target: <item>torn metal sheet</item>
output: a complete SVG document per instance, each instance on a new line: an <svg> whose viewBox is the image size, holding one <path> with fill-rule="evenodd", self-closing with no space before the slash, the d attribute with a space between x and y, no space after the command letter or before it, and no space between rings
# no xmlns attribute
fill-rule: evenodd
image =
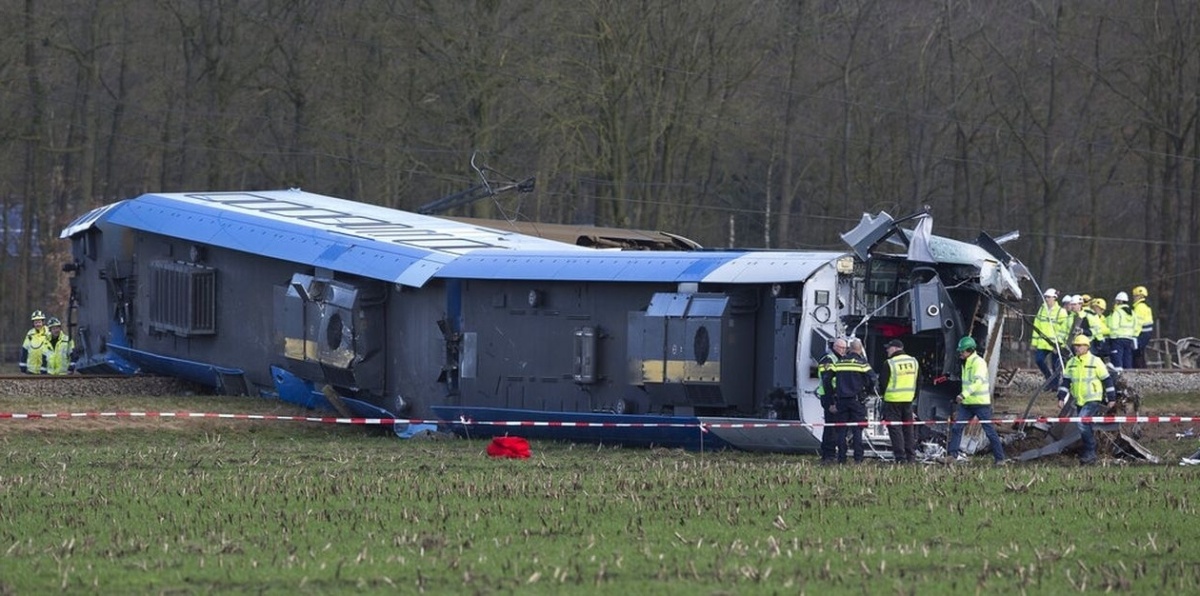
<svg viewBox="0 0 1200 596"><path fill-rule="evenodd" d="M1122 455L1126 455L1136 459L1142 459L1152 463L1161 463L1161 459L1155 455L1131 437L1123 432L1119 432L1113 437L1114 445L1114 451L1119 450Z"/></svg>
<svg viewBox="0 0 1200 596"><path fill-rule="evenodd" d="M1022 452L1018 457L1018 461L1029 461L1043 457L1057 455L1062 453L1077 443L1081 441L1081 437L1077 431L1073 436L1055 440L1039 448L1032 449Z"/></svg>
<svg viewBox="0 0 1200 596"><path fill-rule="evenodd" d="M1096 424L1092 426L1099 444L1111 440L1113 457L1142 460L1152 463L1160 463L1161 459L1124 432L1120 431L1116 423L1110 424ZM1047 433L1047 443L1040 447L1024 451L1017 457L1021 461L1030 461L1038 458L1062 454L1069 451L1076 445L1082 442L1082 437L1078 426L1072 422L1057 425Z"/></svg>

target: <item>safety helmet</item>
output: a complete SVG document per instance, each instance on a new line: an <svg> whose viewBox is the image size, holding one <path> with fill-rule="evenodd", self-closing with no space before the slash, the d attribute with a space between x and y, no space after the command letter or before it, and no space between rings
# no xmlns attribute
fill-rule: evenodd
<svg viewBox="0 0 1200 596"><path fill-rule="evenodd" d="M1101 311L1105 310L1107 306L1106 301L1102 298L1097 297L1093 299L1091 303L1094 309Z"/></svg>
<svg viewBox="0 0 1200 596"><path fill-rule="evenodd" d="M1082 294L1080 297L1082 304L1086 305L1089 304L1092 300L1092 296L1088 294Z"/></svg>
<svg viewBox="0 0 1200 596"><path fill-rule="evenodd" d="M34 310L31 315L31 321L45 320L46 318L43 312L39 310Z"/></svg>
<svg viewBox="0 0 1200 596"><path fill-rule="evenodd" d="M60 320L56 317L51 316L47 321L47 326L50 327L61 326L62 324Z"/></svg>
<svg viewBox="0 0 1200 596"><path fill-rule="evenodd" d="M1074 338L1071 345L1090 345L1091 341L1086 335L1082 334L1077 334Z"/></svg>
<svg viewBox="0 0 1200 596"><path fill-rule="evenodd" d="M1145 286L1137 286L1132 289L1132 294L1134 298L1144 298L1148 297L1148 292Z"/></svg>
<svg viewBox="0 0 1200 596"><path fill-rule="evenodd" d="M1058 292L1055 288L1050 288L1045 291L1043 295L1046 297L1057 298L1058 296Z"/></svg>
<svg viewBox="0 0 1200 596"><path fill-rule="evenodd" d="M1129 296L1123 291L1117 293L1115 297L1115 301L1120 302L1126 302L1129 300Z"/></svg>
<svg viewBox="0 0 1200 596"><path fill-rule="evenodd" d="M977 344L973 338L969 336L965 336L958 341L957 347L957 351L961 352L963 351L974 350L977 348Z"/></svg>

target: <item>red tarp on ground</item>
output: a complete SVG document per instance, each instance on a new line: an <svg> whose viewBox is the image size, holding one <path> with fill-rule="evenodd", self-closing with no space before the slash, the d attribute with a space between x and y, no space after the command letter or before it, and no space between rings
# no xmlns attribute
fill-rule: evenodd
<svg viewBox="0 0 1200 596"><path fill-rule="evenodd" d="M487 448L488 455L492 457L522 458L529 458L531 454L530 446L527 440L523 438L506 436L507 437L495 437Z"/></svg>

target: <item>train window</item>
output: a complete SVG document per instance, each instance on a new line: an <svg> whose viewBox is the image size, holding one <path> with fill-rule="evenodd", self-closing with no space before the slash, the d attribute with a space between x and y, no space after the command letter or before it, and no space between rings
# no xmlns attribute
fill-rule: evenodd
<svg viewBox="0 0 1200 596"><path fill-rule="evenodd" d="M866 293L885 296L892 296L898 293L902 271L899 262L879 259L872 259L867 262Z"/></svg>
<svg viewBox="0 0 1200 596"><path fill-rule="evenodd" d="M149 301L149 323L152 328L185 337L216 334L216 269L190 263L162 260L149 263L150 282Z"/></svg>
<svg viewBox="0 0 1200 596"><path fill-rule="evenodd" d="M97 245L100 232L97 230L90 230L85 232L81 239L81 244L83 255L91 260L95 261L98 253Z"/></svg>
<svg viewBox="0 0 1200 596"><path fill-rule="evenodd" d="M699 365L704 365L708 360L710 353L710 339L707 327L701 326L696 330L693 340L693 350L695 362Z"/></svg>

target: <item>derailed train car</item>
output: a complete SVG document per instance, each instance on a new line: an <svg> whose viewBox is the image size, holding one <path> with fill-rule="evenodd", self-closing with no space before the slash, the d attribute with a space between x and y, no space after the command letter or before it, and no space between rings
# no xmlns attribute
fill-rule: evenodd
<svg viewBox="0 0 1200 596"><path fill-rule="evenodd" d="M822 430L815 364L833 337L852 333L863 339L873 362L883 362L882 344L897 336L920 361L919 412L926 419L946 419L959 385L955 344L961 335L973 335L995 367L1005 303L1019 301L1023 267L986 234L972 244L931 235L928 215L909 218L916 226L907 230L885 213L866 217L845 236L849 252L787 251L617 251L586 248L487 227L291 190L258 192L150 194L98 208L74 221L60 235L71 240L72 329L82 353L78 370L169 375L187 379L221 393L276 397L309 407L330 407L359 416L445 421L475 435L509 432L508 427L473 423L502 421L553 422L520 429L527 436L628 444L802 452L816 451Z"/></svg>

